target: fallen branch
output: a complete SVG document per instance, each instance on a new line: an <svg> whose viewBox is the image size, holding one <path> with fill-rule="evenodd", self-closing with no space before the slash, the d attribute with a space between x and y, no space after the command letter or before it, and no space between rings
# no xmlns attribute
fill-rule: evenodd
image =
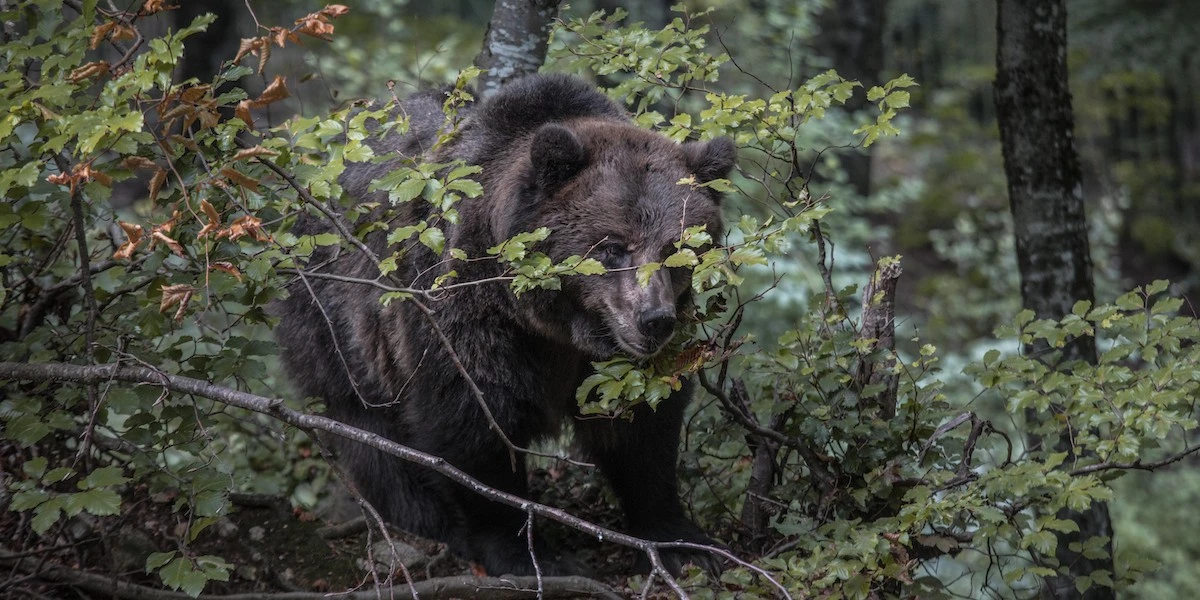
<svg viewBox="0 0 1200 600"><path fill-rule="evenodd" d="M204 594L195 599L184 593L162 590L118 580L110 576L84 572L64 567L47 565L40 568L32 559L13 558L7 550L0 550L0 564L31 576L38 580L68 585L93 594L129 600L326 600L331 597L347 600L377 600L381 597L412 597L415 593L426 599L502 600L538 598L538 580L533 577L484 577L460 576L431 579L405 585L333 595L323 592L258 592L222 595ZM563 598L588 597L620 600L620 596L602 583L583 577L544 577L541 581L541 597L546 598Z"/></svg>

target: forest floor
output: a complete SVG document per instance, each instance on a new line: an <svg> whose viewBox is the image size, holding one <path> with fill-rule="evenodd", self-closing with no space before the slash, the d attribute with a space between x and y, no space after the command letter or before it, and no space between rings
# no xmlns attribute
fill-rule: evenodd
<svg viewBox="0 0 1200 600"><path fill-rule="evenodd" d="M537 597L535 578L498 577L447 552L443 544L392 530L390 545L361 518L329 523L309 512L290 508L285 498L236 495L230 499L233 510L210 525L182 550L180 541L194 524L183 510L176 510L177 497L169 493L154 494L141 485L127 489L120 516L99 518L84 513L61 521L42 536L30 532L30 512L0 511L0 541L0 577L0 597L61 598L125 598L141 600L180 600L188 596L167 590L158 572L147 573L145 563L150 553L180 550L190 558L219 557L231 566L227 581L208 581L203 597L241 600L282 598L300 600L357 591L352 597L376 597L377 590L390 584L399 587L378 597L412 597L406 585L406 570L423 598L502 598ZM568 551L592 571L595 582L580 578L547 578L543 598L637 596L626 584L634 556L630 552L548 523L539 525L536 531L556 547ZM618 514L594 477L535 469L530 476L533 496L604 526L617 526ZM358 510L347 496L353 508L337 510L344 517ZM398 560L386 560L393 546Z"/></svg>

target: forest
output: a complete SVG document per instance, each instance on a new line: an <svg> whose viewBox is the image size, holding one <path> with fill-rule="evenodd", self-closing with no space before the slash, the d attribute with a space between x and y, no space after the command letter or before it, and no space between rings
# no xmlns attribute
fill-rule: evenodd
<svg viewBox="0 0 1200 600"><path fill-rule="evenodd" d="M1189 0L381 0L335 4L305 0L0 0L0 598L304 600L323 598L1056 598L1198 598L1200 478L1200 322L1193 300L1200 286L1200 8Z"/></svg>

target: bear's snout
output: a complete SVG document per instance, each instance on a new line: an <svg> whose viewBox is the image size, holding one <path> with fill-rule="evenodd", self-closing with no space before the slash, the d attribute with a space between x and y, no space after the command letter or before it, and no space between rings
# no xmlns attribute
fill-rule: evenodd
<svg viewBox="0 0 1200 600"><path fill-rule="evenodd" d="M640 333L648 338L657 346L661 346L670 336L674 329L676 322L676 315L674 307L667 305L643 311L638 317L638 328Z"/></svg>

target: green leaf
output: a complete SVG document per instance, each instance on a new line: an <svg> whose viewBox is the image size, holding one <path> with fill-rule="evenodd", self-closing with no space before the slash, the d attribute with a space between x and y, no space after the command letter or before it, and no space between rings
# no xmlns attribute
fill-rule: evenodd
<svg viewBox="0 0 1200 600"><path fill-rule="evenodd" d="M757 246L746 245L737 248L730 254L730 261L736 265L746 264L759 265L764 265L768 264L763 249Z"/></svg>
<svg viewBox="0 0 1200 600"><path fill-rule="evenodd" d="M445 237L441 229L436 227L430 227L421 232L418 239L424 245L432 250L436 254L440 255L444 247Z"/></svg>
<svg viewBox="0 0 1200 600"><path fill-rule="evenodd" d="M71 515L77 514L82 510L97 516L107 516L119 514L121 503L119 494L115 491L110 489L91 489L84 491L67 495L66 510Z"/></svg>
<svg viewBox="0 0 1200 600"><path fill-rule="evenodd" d="M662 264L657 262L649 262L636 268L636 279L639 286L644 287L648 286L650 278L661 268Z"/></svg>
<svg viewBox="0 0 1200 600"><path fill-rule="evenodd" d="M389 192L388 197L390 202L397 204L408 202L420 196L426 185L427 180L414 176L402 182L399 186Z"/></svg>
<svg viewBox="0 0 1200 600"><path fill-rule="evenodd" d="M1166 291L1170 285L1169 281L1160 279L1154 281L1145 287L1145 295L1154 295Z"/></svg>
<svg viewBox="0 0 1200 600"><path fill-rule="evenodd" d="M146 560L145 569L147 573L159 568L168 563L178 553L175 551L168 552L156 552L149 555Z"/></svg>
<svg viewBox="0 0 1200 600"><path fill-rule="evenodd" d="M182 556L173 560L159 571L160 577L164 584L171 588L181 590L188 595L194 598L200 595L208 579L203 573L195 571L191 562Z"/></svg>
<svg viewBox="0 0 1200 600"><path fill-rule="evenodd" d="M596 260L591 258L587 258L579 262L574 268L576 272L582 275L601 275L606 273L607 271L603 264Z"/></svg>
<svg viewBox="0 0 1200 600"><path fill-rule="evenodd" d="M474 180L464 179L451 182L445 188L457 191L469 198L474 198L482 195L483 191L482 185Z"/></svg>
<svg viewBox="0 0 1200 600"><path fill-rule="evenodd" d="M667 258L664 262L664 266L671 268L679 267L692 266L696 265L699 261L694 251L689 248L685 248L676 252Z"/></svg>
<svg viewBox="0 0 1200 600"><path fill-rule="evenodd" d="M66 502L64 498L60 496L51 498L37 506L34 512L34 517L30 522L31 527L35 533L42 534L49 530L50 527L57 523L62 514L62 509Z"/></svg>
<svg viewBox="0 0 1200 600"><path fill-rule="evenodd" d="M23 464L22 469L26 475L35 480L40 479L47 467L48 463L48 459L42 455L29 460Z"/></svg>
<svg viewBox="0 0 1200 600"><path fill-rule="evenodd" d="M884 100L887 105L892 108L904 108L909 106L910 98L910 93L906 91L895 91L888 94Z"/></svg>
<svg viewBox="0 0 1200 600"><path fill-rule="evenodd" d="M90 489L102 487L108 487L121 484L130 480L122 475L122 468L114 466L108 466L99 468L90 473L86 478L79 483L79 489Z"/></svg>
<svg viewBox="0 0 1200 600"><path fill-rule="evenodd" d="M10 509L14 511L25 511L39 506L51 497L50 493L44 490L38 489L22 490L13 494L10 506Z"/></svg>
<svg viewBox="0 0 1200 600"><path fill-rule="evenodd" d="M43 422L38 414L26 414L9 421L6 436L25 447L29 447L40 440L52 430Z"/></svg>

